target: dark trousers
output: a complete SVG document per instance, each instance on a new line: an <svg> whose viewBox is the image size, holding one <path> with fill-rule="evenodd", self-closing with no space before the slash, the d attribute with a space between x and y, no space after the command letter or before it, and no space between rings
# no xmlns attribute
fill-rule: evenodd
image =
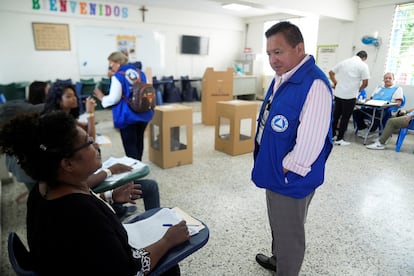
<svg viewBox="0 0 414 276"><path fill-rule="evenodd" d="M148 123L146 122L138 122L119 130L120 132L122 141L126 156L136 159L141 161L143 152L144 144L144 134L146 127Z"/></svg>
<svg viewBox="0 0 414 276"><path fill-rule="evenodd" d="M141 196L144 202L144 206L145 210L147 210L155 208L160 208L160 198L158 184L156 181L149 179L139 179L134 181L134 183L142 185L141 186L142 196Z"/></svg>
<svg viewBox="0 0 414 276"><path fill-rule="evenodd" d="M371 108L364 108L363 110L359 109L355 110L353 113L353 118L356 123L357 127L358 130L362 130L368 127L365 122L364 119L372 116L374 110ZM380 120L380 115L379 115L381 111L378 110L375 117L374 122L369 132L373 132L377 130L380 125L381 121ZM388 110L384 111L384 115L382 123L384 125L390 116ZM371 118L368 119L371 121Z"/></svg>
<svg viewBox="0 0 414 276"><path fill-rule="evenodd" d="M344 134L347 128L349 121L354 109L356 100L355 98L349 99L342 99L337 97L336 96L334 100L335 102L333 116L333 123L332 127L333 131L333 136L337 135L337 141L342 140L344 136ZM339 121L339 126L338 124Z"/></svg>

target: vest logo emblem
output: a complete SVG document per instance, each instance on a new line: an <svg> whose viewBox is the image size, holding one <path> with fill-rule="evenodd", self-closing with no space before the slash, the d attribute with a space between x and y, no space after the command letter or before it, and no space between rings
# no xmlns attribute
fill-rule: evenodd
<svg viewBox="0 0 414 276"><path fill-rule="evenodd" d="M277 132L283 132L287 129L289 124L288 121L285 116L281 115L277 115L272 118L271 125L272 129Z"/></svg>
<svg viewBox="0 0 414 276"><path fill-rule="evenodd" d="M139 81L140 80L139 73L135 70L131 69L127 69L125 73L125 74L127 80L131 85L135 82Z"/></svg>

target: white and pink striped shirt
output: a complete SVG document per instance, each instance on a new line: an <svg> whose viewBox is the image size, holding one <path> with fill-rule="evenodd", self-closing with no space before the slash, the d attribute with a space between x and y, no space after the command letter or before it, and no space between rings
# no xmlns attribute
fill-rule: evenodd
<svg viewBox="0 0 414 276"><path fill-rule="evenodd" d="M306 176L311 169L311 166L319 155L324 145L326 136L330 127L331 114L332 110L332 96L326 84L321 80L315 80L310 89L299 117L300 123L298 127L297 134L296 143L293 149L283 159L282 164L284 168L302 176ZM281 76L275 76L275 83L280 84L275 87L275 92L278 86L290 78L309 58L307 55L296 67Z"/></svg>

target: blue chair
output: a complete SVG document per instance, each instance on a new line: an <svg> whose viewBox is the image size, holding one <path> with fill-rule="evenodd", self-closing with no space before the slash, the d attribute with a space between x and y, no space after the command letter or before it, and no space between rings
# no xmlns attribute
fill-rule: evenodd
<svg viewBox="0 0 414 276"><path fill-rule="evenodd" d="M409 129L410 130L414 130L414 118L412 118L407 128L402 128L400 129L398 137L396 143L396 147L395 151L398 152L400 152L400 150L406 135Z"/></svg>
<svg viewBox="0 0 414 276"><path fill-rule="evenodd" d="M155 276L160 275L170 269L176 265L181 261L190 255L204 246L208 242L209 236L209 230L207 226L203 223L205 228L201 230L198 234L191 236L190 239L182 244L175 247L168 251L159 261L154 269L150 272L149 276ZM126 223L130 223L147 218L153 215L162 208L155 208L147 211L139 215Z"/></svg>
<svg viewBox="0 0 414 276"><path fill-rule="evenodd" d="M34 276L38 275L32 270L33 265L31 261L30 254L16 232L10 232L8 238L8 250L9 260L11 264L13 269L18 276Z"/></svg>

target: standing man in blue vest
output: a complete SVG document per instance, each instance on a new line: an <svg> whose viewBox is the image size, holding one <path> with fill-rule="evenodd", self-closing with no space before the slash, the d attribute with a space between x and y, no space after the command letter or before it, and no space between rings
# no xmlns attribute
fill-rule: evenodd
<svg viewBox="0 0 414 276"><path fill-rule="evenodd" d="M276 73L268 90L259 114L257 131L255 139L254 162L251 177L256 186L266 190L267 211L272 234L271 257L261 254L256 254L256 260L262 267L277 272L277 276L297 276L300 271L305 252L305 224L308 208L316 188L322 184L324 180L325 164L332 148L332 115L333 99L329 81L326 76L315 63L314 57L305 53L304 40L299 28L289 22L279 22L266 31L265 35L267 39L267 51L270 65Z"/></svg>
<svg viewBox="0 0 414 276"><path fill-rule="evenodd" d="M402 88L394 84L394 73L388 72L384 74L383 80L383 84L377 86L373 92L370 98L374 100L384 100L382 101L397 103L397 106L389 109L385 115L386 117L382 119L384 125L390 116L392 112L396 112L402 104L404 96ZM373 108L364 108L363 111L360 109L355 109L353 112L353 119L355 120L358 130L358 136L365 137L370 135L369 130L372 134L379 127L380 123L380 119L375 119L370 131L364 121L365 115L367 113L373 114Z"/></svg>

